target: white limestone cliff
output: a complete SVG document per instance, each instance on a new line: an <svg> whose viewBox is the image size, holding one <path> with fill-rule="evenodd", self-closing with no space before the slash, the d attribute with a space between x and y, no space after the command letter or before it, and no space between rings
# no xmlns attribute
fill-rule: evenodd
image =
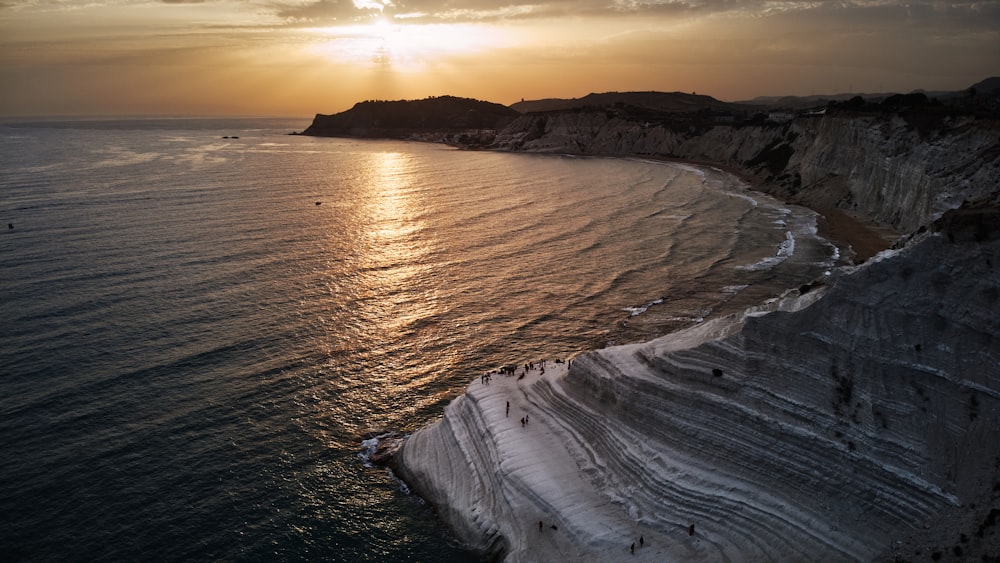
<svg viewBox="0 0 1000 563"><path fill-rule="evenodd" d="M443 419L410 436L392 462L398 474L433 505L459 538L494 558L510 561L623 561L844 561L1000 557L1000 136L996 124L950 117L930 125L897 115L831 115L798 119L786 124L706 127L684 131L616 118L613 113L583 111L521 116L497 137L496 149L586 154L663 156L728 166L756 177L759 188L810 206L847 208L910 233L899 250L887 251L861 266L838 268L823 285L789 292L784 298L645 343L594 351L519 379L494 375L493 384L474 383L446 409Z"/></svg>
<svg viewBox="0 0 1000 563"><path fill-rule="evenodd" d="M848 208L908 233L965 201L974 201L1000 193L1000 128L994 123L969 117L947 117L928 125L894 114L861 115L838 113L817 117L801 117L784 124L696 127L687 128L626 120L606 112L577 112L522 115L498 135L493 147L504 150L585 154L663 156L732 167L760 179L760 190L795 199L804 205Z"/></svg>
<svg viewBox="0 0 1000 563"><path fill-rule="evenodd" d="M475 382L447 408L443 419L411 435L393 461L398 474L437 509L459 538L493 557L507 561L625 561L849 561L896 558L929 560L934 554L1000 555L1000 361L1000 221L994 209L940 223L937 232L919 235L901 250L887 251L862 266L837 270L824 285L648 342L583 353L572 362L529 372L524 379L495 375L490 385Z"/></svg>

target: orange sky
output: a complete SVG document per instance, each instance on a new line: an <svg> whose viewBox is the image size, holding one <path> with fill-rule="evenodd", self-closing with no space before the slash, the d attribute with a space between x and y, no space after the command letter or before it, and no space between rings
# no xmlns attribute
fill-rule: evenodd
<svg viewBox="0 0 1000 563"><path fill-rule="evenodd" d="M579 97L591 92L643 90L699 92L728 101L761 95L963 89L986 77L1000 74L1000 2L925 1L641 0L203 0L0 0L0 115L240 115L301 116L342 111L364 99L409 99L448 94L509 104L524 98Z"/></svg>

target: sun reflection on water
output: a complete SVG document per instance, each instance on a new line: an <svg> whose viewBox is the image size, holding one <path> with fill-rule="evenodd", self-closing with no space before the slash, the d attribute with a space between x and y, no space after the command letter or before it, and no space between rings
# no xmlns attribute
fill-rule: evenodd
<svg viewBox="0 0 1000 563"><path fill-rule="evenodd" d="M412 155L395 152L379 152L366 156L362 212L363 222L361 269L363 273L359 315L366 320L366 343L373 368L366 376L367 385L375 385L388 395L404 395L426 386L439 370L429 363L416 362L428 348L438 346L445 335L438 322L445 304L441 301L438 286L428 278L434 275L431 266L436 245L421 215L423 208L421 187L413 184L414 168L419 165ZM379 342L392 341L397 355L387 357L380 348ZM417 408L412 402L398 405L403 410ZM438 360L446 362L445 354ZM399 342L409 343L400 348Z"/></svg>
<svg viewBox="0 0 1000 563"><path fill-rule="evenodd" d="M422 236L423 222L417 218L419 205L415 200L417 193L411 183L410 161L412 157L394 152L383 152L372 155L367 164L367 176L364 211L368 219L365 237L365 261L368 268L389 273L394 279L390 285L397 286L410 276L419 272L425 261L420 259L431 251Z"/></svg>

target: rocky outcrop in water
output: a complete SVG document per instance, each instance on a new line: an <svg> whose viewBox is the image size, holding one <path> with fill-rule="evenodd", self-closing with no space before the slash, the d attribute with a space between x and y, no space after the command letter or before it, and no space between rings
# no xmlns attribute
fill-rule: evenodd
<svg viewBox="0 0 1000 563"><path fill-rule="evenodd" d="M989 207L949 213L927 232L861 266L836 270L825 284L794 291L765 305L648 342L589 352L546 373L529 372L523 380L503 377L489 386L476 383L448 407L442 420L412 435L394 460L398 473L435 506L461 539L496 558L511 561L585 560L614 562L631 556L643 561L795 561L928 560L1000 557L1000 213Z"/></svg>

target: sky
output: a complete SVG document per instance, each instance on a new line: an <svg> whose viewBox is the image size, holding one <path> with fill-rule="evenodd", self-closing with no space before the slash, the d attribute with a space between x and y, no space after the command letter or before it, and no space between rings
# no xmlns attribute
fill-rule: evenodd
<svg viewBox="0 0 1000 563"><path fill-rule="evenodd" d="M765 96L964 89L985 78L1000 74L1000 1L623 0L0 0L0 116L303 116L344 111L358 101L412 99L449 94L508 104L524 99L581 97L591 92L626 91L698 92L731 102Z"/></svg>

